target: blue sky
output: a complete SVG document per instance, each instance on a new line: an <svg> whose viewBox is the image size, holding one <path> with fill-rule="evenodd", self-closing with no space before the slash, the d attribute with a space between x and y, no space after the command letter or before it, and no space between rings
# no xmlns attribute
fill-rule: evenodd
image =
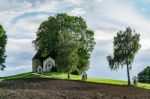
<svg viewBox="0 0 150 99"><path fill-rule="evenodd" d="M67 13L70 15L82 16L86 21L90 29L92 29L95 33L96 45L90 59L91 61L90 68L87 73L89 77L104 78L118 79L122 80L126 80L126 68L123 68L117 71L111 71L108 66L108 63L105 57L113 53L113 48L113 43L112 45L113 38L116 34L116 32L120 30L124 30L127 26L131 26L134 29L141 34L141 39L140 44L141 42L142 47L139 52L136 56L131 72L131 76L135 75L148 65L150 65L150 43L149 45L150 39L150 8L149 3L150 5L150 0L91 0L34 0L1 0L0 5L0 22L4 27L7 32L8 38L8 43L6 48L6 52L7 56L6 63L7 68L3 71L0 72L0 76L4 76L21 73L23 72L27 72L31 71L32 67L32 58L35 53L34 48L31 42L36 38L35 32L36 32L38 28L42 21L47 20L48 17L56 14L57 13Z"/></svg>

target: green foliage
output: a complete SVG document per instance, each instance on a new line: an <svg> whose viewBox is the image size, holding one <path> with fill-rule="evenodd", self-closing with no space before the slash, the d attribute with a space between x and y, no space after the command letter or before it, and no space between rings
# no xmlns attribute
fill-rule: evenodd
<svg viewBox="0 0 150 99"><path fill-rule="evenodd" d="M36 50L39 54L41 56L45 57L49 55L50 56L57 61L56 63L60 68L59 64L61 63L57 63L58 57L65 60L64 57L69 57L75 58L70 60L76 60L77 60L76 58L78 57L78 65L75 61L72 63L77 66L76 71L81 71L86 70L88 69L90 56L95 44L94 37L94 32L88 29L86 23L82 17L72 16L70 16L64 13L60 13L62 14L58 14L55 16L51 16L45 21L41 24L36 34L37 36L36 40L33 41ZM66 38L66 40L71 38L73 39L72 42L69 42L69 45L76 46L72 48L70 47L68 47L68 45L63 42L61 42L60 38L63 39L65 39L61 36L65 34L64 33L68 35L69 38ZM70 51L70 56L61 55L64 54L69 50L70 50L72 50L72 54ZM65 45L69 49L67 50L63 49ZM61 45L63 48L58 49ZM67 63L62 63L65 64ZM64 45L62 45L63 43ZM59 57L58 55L59 53ZM72 56L73 54L73 57Z"/></svg>
<svg viewBox="0 0 150 99"><path fill-rule="evenodd" d="M118 32L116 37L114 37L114 41L113 43L114 47L114 51L113 56L108 56L107 59L109 63L109 65L112 70L116 70L120 68L120 65L122 68L125 64L127 67L128 83L130 86L130 77L129 70L131 69L133 60L134 60L135 54L137 53L141 46L139 43L140 39L140 35L138 34L133 30L129 27L127 27L125 31L120 31Z"/></svg>
<svg viewBox="0 0 150 99"><path fill-rule="evenodd" d="M6 57L5 53L5 49L7 41L7 36L5 30L4 30L2 25L0 25L0 70L4 70L5 66L4 64L5 62Z"/></svg>
<svg viewBox="0 0 150 99"><path fill-rule="evenodd" d="M57 72L57 67L52 67L51 72Z"/></svg>
<svg viewBox="0 0 150 99"><path fill-rule="evenodd" d="M64 32L65 33L61 33L58 38L58 42L60 42L56 45L58 45L57 48L57 56L56 60L57 66L58 71L64 72L68 72L68 78L70 78L69 75L71 72L75 70L78 62L78 58L77 51L78 46L77 46L75 41L73 37L68 33Z"/></svg>
<svg viewBox="0 0 150 99"><path fill-rule="evenodd" d="M147 66L145 69L138 74L138 81L142 83L150 83L150 66Z"/></svg>

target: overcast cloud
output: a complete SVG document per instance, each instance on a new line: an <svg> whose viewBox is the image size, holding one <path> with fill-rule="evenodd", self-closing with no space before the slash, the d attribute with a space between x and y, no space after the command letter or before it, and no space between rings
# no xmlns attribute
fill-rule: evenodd
<svg viewBox="0 0 150 99"><path fill-rule="evenodd" d="M112 54L113 46L112 44L113 38L116 34L116 32L120 30L124 30L127 26L131 26L134 29L141 34L141 41L142 47L139 52L136 56L131 73L132 76L137 75L138 71L139 72L148 65L150 65L150 43L149 45L150 39L150 28L149 30L150 22L150 13L149 15L150 6L149 8L150 0L143 0L145 1L137 0L60 0L5 0L1 0L0 5L0 22L4 27L7 32L8 38L8 43L6 49L7 57L6 64L7 68L2 72L0 72L0 76L5 76L25 72L30 72L32 68L32 58L35 53L32 43L31 43L36 37L35 33L42 21L47 20L48 17L56 14L57 13L67 13L70 15L82 16L86 21L90 29L94 30L95 34L96 45L94 50L91 56L91 61L90 68L88 72L88 76L93 77L100 78L104 78L117 79L126 80L126 68L121 69L116 72L109 69L108 64L106 58L107 55Z"/></svg>

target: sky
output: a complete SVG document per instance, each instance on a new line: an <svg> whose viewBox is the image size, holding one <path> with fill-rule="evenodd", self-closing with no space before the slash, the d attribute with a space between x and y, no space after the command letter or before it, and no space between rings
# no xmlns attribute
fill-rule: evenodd
<svg viewBox="0 0 150 99"><path fill-rule="evenodd" d="M126 68L122 68L117 71L111 71L108 64L106 57L113 53L113 38L119 30L124 30L128 26L136 30L137 33L140 33L141 37L140 43L142 46L138 53L136 55L131 72L131 77L136 75L146 67L150 64L150 32L150 8L149 3L150 5L150 0L1 0L0 5L0 22L3 26L7 33L8 37L8 42L6 48L6 54L7 56L5 65L6 65L5 71L0 71L0 76L6 76L26 72L30 72L32 69L32 58L36 52L35 51L32 42L36 37L36 32L38 28L43 21L47 20L49 16L53 16L59 13L66 13L70 15L78 16L82 16L86 21L89 28L94 31L95 35L94 34L96 44L92 53L90 61L90 68L87 72L89 77L102 78L114 79L125 80L127 79Z"/></svg>

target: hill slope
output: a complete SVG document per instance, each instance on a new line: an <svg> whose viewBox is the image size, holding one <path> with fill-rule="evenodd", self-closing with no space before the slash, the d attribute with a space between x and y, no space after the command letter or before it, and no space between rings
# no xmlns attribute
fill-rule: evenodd
<svg viewBox="0 0 150 99"><path fill-rule="evenodd" d="M31 78L52 78L63 79L67 79L67 74L65 73L47 73L40 75L41 74L29 73L22 73L24 74L20 74L6 77L0 77L0 82L1 82L14 79L18 79ZM125 81L118 80L104 79L89 78L88 78L87 82L100 83L110 84L119 85L127 85L127 82ZM138 87L149 89L150 89L150 84L147 84L140 83L139 82ZM71 73L71 80L81 80L81 76L77 75L72 75Z"/></svg>
<svg viewBox="0 0 150 99"><path fill-rule="evenodd" d="M108 84L104 84L92 83L76 80L57 79L51 78L23 78L21 79L14 79L3 82L0 86L0 99L150 99L150 90L148 90L141 88L130 86L130 87L123 85L121 86Z"/></svg>

